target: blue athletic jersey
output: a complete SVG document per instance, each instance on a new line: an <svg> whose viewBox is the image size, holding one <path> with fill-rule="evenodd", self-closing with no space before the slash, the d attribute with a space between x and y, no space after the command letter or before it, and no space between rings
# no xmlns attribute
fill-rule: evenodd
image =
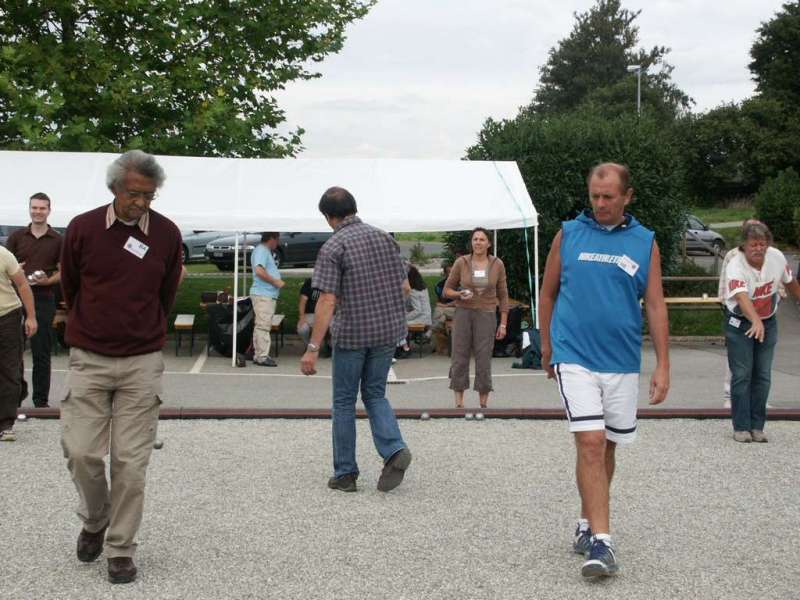
<svg viewBox="0 0 800 600"><path fill-rule="evenodd" d="M627 214L624 222L610 231L596 222L588 209L573 221L563 222L560 251L561 265L560 287L551 321L551 343L553 351L552 363L576 363L592 371L619 373L639 373L641 364L642 314L640 302L646 291L654 237L654 233L643 226L633 217Z"/></svg>

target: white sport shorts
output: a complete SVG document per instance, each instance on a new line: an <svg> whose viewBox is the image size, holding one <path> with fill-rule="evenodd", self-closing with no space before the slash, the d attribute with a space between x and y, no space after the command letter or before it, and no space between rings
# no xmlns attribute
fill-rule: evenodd
<svg viewBox="0 0 800 600"><path fill-rule="evenodd" d="M623 444L634 442L636 435L636 422L639 381L639 373L603 373L591 371L578 364L566 363L557 363L555 367L560 395L566 411L570 432L601 430L605 429L607 439L616 443Z"/></svg>

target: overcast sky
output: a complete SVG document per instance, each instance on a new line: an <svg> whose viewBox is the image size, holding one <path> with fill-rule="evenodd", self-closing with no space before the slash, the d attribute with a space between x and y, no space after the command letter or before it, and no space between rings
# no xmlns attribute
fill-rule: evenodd
<svg viewBox="0 0 800 600"><path fill-rule="evenodd" d="M485 118L513 118L518 107L529 102L538 83L539 67L547 60L547 51L570 33L574 23L574 12L584 12L595 3L591 0L380 0L368 15L350 26L344 48L318 66L323 78L291 84L276 97L287 114L287 128L305 127L303 158L462 158L466 147L473 144ZM756 28L779 10L783 0L636 0L622 3L629 10L643 10L638 20L641 47L664 45L672 49L666 60L675 67L673 81L696 101L694 111L705 111L724 102L743 100L755 90L747 66Z"/></svg>

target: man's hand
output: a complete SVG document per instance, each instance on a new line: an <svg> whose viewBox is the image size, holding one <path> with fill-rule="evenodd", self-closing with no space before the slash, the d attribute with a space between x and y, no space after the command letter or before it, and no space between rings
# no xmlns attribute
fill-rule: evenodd
<svg viewBox="0 0 800 600"><path fill-rule="evenodd" d="M32 275L33 279L32 284L40 285L48 282L49 277L42 271L35 271Z"/></svg>
<svg viewBox="0 0 800 600"><path fill-rule="evenodd" d="M496 332L495 340L501 340L505 338L507 333L507 330L506 325L499 325Z"/></svg>
<svg viewBox="0 0 800 600"><path fill-rule="evenodd" d="M660 404L665 400L669 389L669 368L667 367L657 366L651 378L649 396L649 403L652 405Z"/></svg>
<svg viewBox="0 0 800 600"><path fill-rule="evenodd" d="M306 322L305 315L306 314L301 314L298 318L298 324L297 322L298 327L302 325Z"/></svg>
<svg viewBox="0 0 800 600"><path fill-rule="evenodd" d="M281 279L277 279L273 286L277 287L279 289L283 288L285 285L285 281Z"/></svg>
<svg viewBox="0 0 800 600"><path fill-rule="evenodd" d="M35 316L30 316L25 319L24 327L25 335L29 338L36 334L38 329L38 325Z"/></svg>
<svg viewBox="0 0 800 600"><path fill-rule="evenodd" d="M553 367L551 364L552 354L552 350L550 346L542 345L542 355L541 359L543 368L546 372L548 376L548 379L555 379L555 372Z"/></svg>
<svg viewBox="0 0 800 600"><path fill-rule="evenodd" d="M757 341L762 342L764 341L764 337L765 331L763 323L760 319L752 321L750 328L746 331L745 335L750 338L755 338Z"/></svg>
<svg viewBox="0 0 800 600"><path fill-rule="evenodd" d="M317 371L315 367L318 356L318 352L312 352L306 351L301 358L301 370L304 375L315 375Z"/></svg>

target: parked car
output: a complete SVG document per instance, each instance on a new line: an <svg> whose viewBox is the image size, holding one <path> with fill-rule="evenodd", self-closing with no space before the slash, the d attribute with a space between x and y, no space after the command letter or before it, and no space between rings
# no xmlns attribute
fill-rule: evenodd
<svg viewBox="0 0 800 600"><path fill-rule="evenodd" d="M721 254L725 249L725 240L723 236L712 230L698 218L691 214L687 216L686 229L684 233L684 239L687 251L698 251L707 252L710 254Z"/></svg>
<svg viewBox="0 0 800 600"><path fill-rule="evenodd" d="M0 225L0 245L5 246L8 238L11 233L18 229L22 228L22 226L4 225Z"/></svg>
<svg viewBox="0 0 800 600"><path fill-rule="evenodd" d="M193 230L181 231L183 242L183 262L186 263L193 260L204 260L206 246L211 242L225 235L225 232L215 231Z"/></svg>
<svg viewBox="0 0 800 600"><path fill-rule="evenodd" d="M276 263L281 267L294 266L313 266L320 248L331 236L333 232L289 232L280 234L280 243L274 253ZM221 270L233 270L234 264L234 235L215 240L207 245L205 252L206 258ZM255 247L260 243L260 234L250 233L245 237L240 236L240 261L243 265L244 256L247 255L247 264L250 265L250 255Z"/></svg>

